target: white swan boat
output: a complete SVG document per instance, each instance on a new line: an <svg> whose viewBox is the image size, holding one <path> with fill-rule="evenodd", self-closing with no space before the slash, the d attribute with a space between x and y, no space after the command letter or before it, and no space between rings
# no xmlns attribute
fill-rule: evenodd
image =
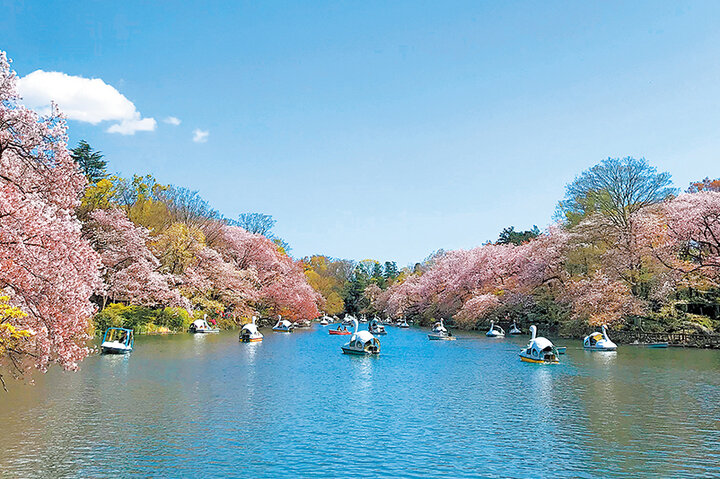
<svg viewBox="0 0 720 479"><path fill-rule="evenodd" d="M189 327L188 332L193 333L199 334L204 333L219 333L219 328L215 328L210 326L207 321L207 316L206 313L202 319L198 319L193 322Z"/></svg>
<svg viewBox="0 0 720 479"><path fill-rule="evenodd" d="M294 326L291 322L287 320L283 320L279 314L278 321L275 326L271 329L276 332L282 332L289 333L293 332Z"/></svg>
<svg viewBox="0 0 720 479"><path fill-rule="evenodd" d="M397 326L400 328L406 329L410 327L408 323L404 317L401 322L399 319L398 322Z"/></svg>
<svg viewBox="0 0 720 479"><path fill-rule="evenodd" d="M509 332L510 335L518 335L522 334L522 330L519 328L517 326L515 321L513 321L512 327Z"/></svg>
<svg viewBox="0 0 720 479"><path fill-rule="evenodd" d="M134 334L132 329L118 328L111 327L105 331L101 345L102 354L126 354L132 351L134 344Z"/></svg>
<svg viewBox="0 0 720 479"><path fill-rule="evenodd" d="M368 330L371 334L376 335L386 335L387 333L384 326L382 324L381 325L379 319L375 317L369 324L368 326Z"/></svg>
<svg viewBox="0 0 720 479"><path fill-rule="evenodd" d="M429 340L453 340L457 339L444 327L444 321L441 317L440 321L435 323L432 328L430 333L428 335Z"/></svg>
<svg viewBox="0 0 720 479"><path fill-rule="evenodd" d="M486 336L489 337L496 337L501 338L505 337L505 331L500 326L496 326L494 325L494 321L491 321L490 329L487 331Z"/></svg>
<svg viewBox="0 0 720 479"><path fill-rule="evenodd" d="M252 322L244 325L240 331L239 340L242 342L259 342L263 340L263 335L259 331L256 325L256 316L252 316Z"/></svg>
<svg viewBox="0 0 720 479"><path fill-rule="evenodd" d="M341 347L343 354L362 355L370 355L379 354L380 350L380 341L372 335L368 330L358 331L358 321L353 318L353 322L355 330L348 343L347 343Z"/></svg>
<svg viewBox="0 0 720 479"><path fill-rule="evenodd" d="M583 341L583 345L584 349L598 351L613 351L617 350L617 345L612 341L608 337L606 325L602 324L602 333L598 332L595 332L585 337Z"/></svg>
<svg viewBox="0 0 720 479"><path fill-rule="evenodd" d="M326 315L323 315L322 319L321 319L319 324L325 326L329 325L332 320L332 318L330 318Z"/></svg>
<svg viewBox="0 0 720 479"><path fill-rule="evenodd" d="M541 364L555 364L559 363L559 358L557 349L554 346L551 341L543 337L536 337L537 329L535 325L530 326L531 338L526 347L520 351L519 355L522 361Z"/></svg>

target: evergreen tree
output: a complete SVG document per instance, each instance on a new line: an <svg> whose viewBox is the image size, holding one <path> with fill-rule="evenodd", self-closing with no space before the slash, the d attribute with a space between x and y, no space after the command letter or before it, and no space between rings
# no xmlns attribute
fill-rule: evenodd
<svg viewBox="0 0 720 479"><path fill-rule="evenodd" d="M106 169L107 163L103 158L104 155L98 151L93 151L92 147L84 140L81 140L76 148L71 150L71 156L87 179L90 184L95 184L108 176Z"/></svg>

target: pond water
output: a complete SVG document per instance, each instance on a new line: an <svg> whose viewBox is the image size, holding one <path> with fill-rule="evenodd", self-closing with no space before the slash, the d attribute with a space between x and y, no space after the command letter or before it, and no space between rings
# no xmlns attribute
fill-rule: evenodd
<svg viewBox="0 0 720 479"><path fill-rule="evenodd" d="M555 341L569 348L560 365L544 366L520 362L517 353L528 338L490 339L475 333L459 333L457 342L427 341L425 330L388 328L379 357L354 357L341 354L340 347L349 337L327 335L327 326L285 334L265 330L263 343L238 343L237 332L208 335L138 336L131 356L93 356L82 362L80 372L64 372L54 367L47 375L35 375L35 386L9 381L9 393L0 393L0 477L270 477L685 477L720 476L720 351L682 349L644 349L621 346L617 353L585 352L578 341Z"/></svg>

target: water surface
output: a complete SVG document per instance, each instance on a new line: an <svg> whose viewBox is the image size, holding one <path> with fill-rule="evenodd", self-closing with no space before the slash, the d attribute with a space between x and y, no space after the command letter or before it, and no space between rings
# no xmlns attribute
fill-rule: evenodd
<svg viewBox="0 0 720 479"><path fill-rule="evenodd" d="M238 343L237 333L137 337L134 352L127 357L94 355L83 362L79 372L52 371L37 376L34 387L9 381L10 393L0 393L0 477L39 477L411 477L691 477L720 475L720 352L684 349L641 349L621 346L617 353L585 352L578 341L555 341L569 348L560 365L542 366L520 362L517 353L528 338L491 339L471 333L459 333L455 342L427 341L424 330L388 328L380 357L363 358L341 355L340 346L348 337L327 335L327 327L317 326L291 334L265 332L265 342L252 344Z"/></svg>

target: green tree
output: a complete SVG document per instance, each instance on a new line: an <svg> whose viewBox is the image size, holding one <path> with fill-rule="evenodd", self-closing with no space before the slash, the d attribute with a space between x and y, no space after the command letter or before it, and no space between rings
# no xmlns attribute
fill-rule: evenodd
<svg viewBox="0 0 720 479"><path fill-rule="evenodd" d="M99 151L93 151L92 147L84 140L81 140L76 148L71 150L71 156L85 176L90 184L95 184L108 176L106 169L107 163L103 158L104 155Z"/></svg>
<svg viewBox="0 0 720 479"><path fill-rule="evenodd" d="M514 226L507 227L502 230L497 241L497 244L511 244L520 245L540 235L540 231L535 224L531 230L523 231L515 231Z"/></svg>
<svg viewBox="0 0 720 479"><path fill-rule="evenodd" d="M558 211L571 226L577 224L592 213L599 213L609 221L618 230L627 231L630 226L630 217L644 207L659 203L669 197L676 194L677 190L671 187L671 175L666 172L658 173L655 167L650 166L644 158L638 159L627 157L622 159L616 158L609 158L583 172L571 183L567 186L565 199L558 204Z"/></svg>

